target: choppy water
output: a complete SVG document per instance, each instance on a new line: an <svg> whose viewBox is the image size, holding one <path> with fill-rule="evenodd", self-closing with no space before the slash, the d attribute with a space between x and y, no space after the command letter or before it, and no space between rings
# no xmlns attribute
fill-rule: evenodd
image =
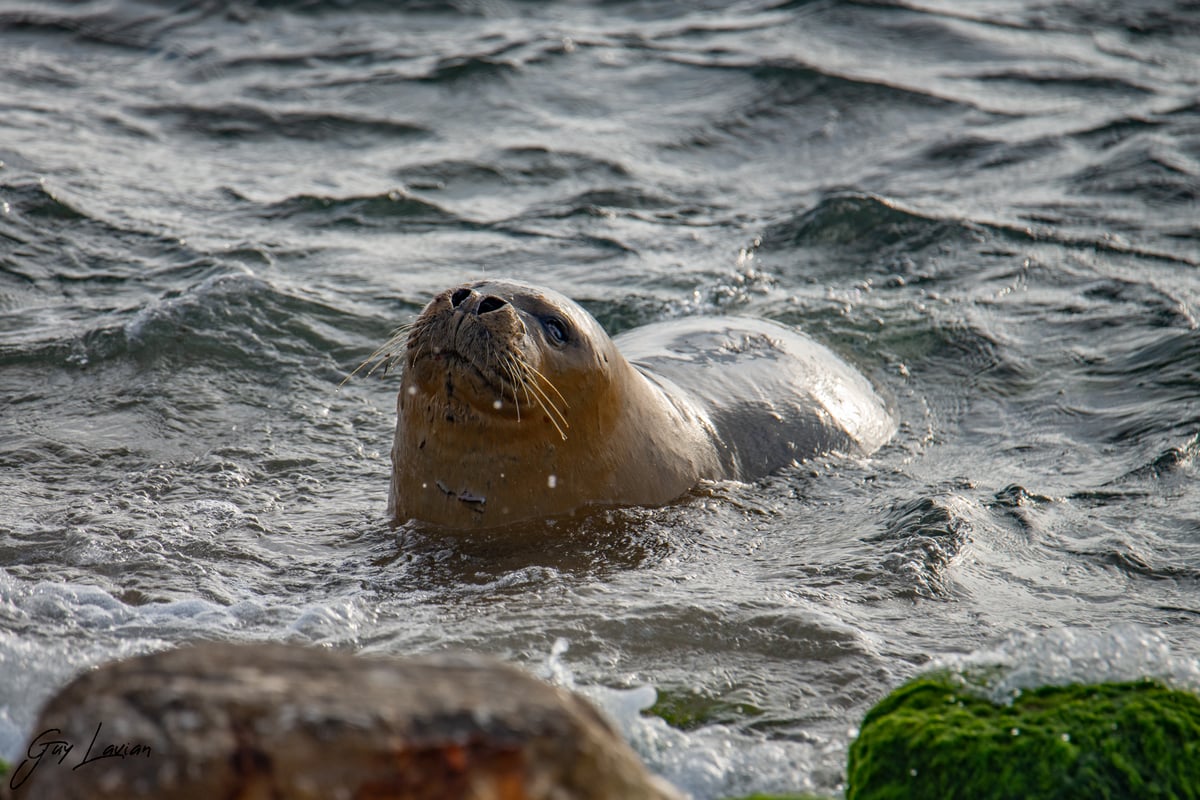
<svg viewBox="0 0 1200 800"><path fill-rule="evenodd" d="M756 790L837 789L850 732L873 701L932 660L976 657L1015 637L1092 637L1160 673L1166 650L1179 672L1200 659L1200 329L1200 9L1188 2L773 3L569 2L3 2L0 14L0 751L15 754L42 698L79 668L193 638L286 639L392 653L467 647L564 674L590 689L647 685L710 722L683 732L629 720L630 734L651 765L702 799ZM613 332L664 317L720 311L773 318L802 328L858 364L894 401L902 428L872 460L824 459L749 485L711 485L669 509L621 511L571 529L532 526L527 542L388 530L384 515L396 379L338 382L438 289L482 274L542 282L579 299ZM617 713L644 695L604 700Z"/></svg>

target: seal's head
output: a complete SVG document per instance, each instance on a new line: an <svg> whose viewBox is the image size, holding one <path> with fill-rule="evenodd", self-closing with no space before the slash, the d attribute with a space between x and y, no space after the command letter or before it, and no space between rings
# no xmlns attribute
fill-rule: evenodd
<svg viewBox="0 0 1200 800"><path fill-rule="evenodd" d="M588 313L564 296L548 290L508 281L479 281L448 289L433 298L407 332L404 350L405 367L400 399L401 405L428 423L440 422L462 427L486 426L493 436L497 425L525 438L568 439L572 420L583 409L572 409L578 399L604 390L611 342Z"/></svg>
<svg viewBox="0 0 1200 800"><path fill-rule="evenodd" d="M604 499L616 462L595 445L610 440L615 419L624 413L624 388L632 371L601 327L583 308L557 292L516 282L499 280L470 282L441 292L427 305L415 322L381 351L384 365L403 360L404 370L399 394L390 509L397 522L412 518L454 527L502 524L523 517L567 513L591 501L594 492Z"/></svg>

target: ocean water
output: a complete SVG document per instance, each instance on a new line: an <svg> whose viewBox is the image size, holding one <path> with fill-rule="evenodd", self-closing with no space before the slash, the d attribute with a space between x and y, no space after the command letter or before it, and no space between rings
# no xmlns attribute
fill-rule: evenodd
<svg viewBox="0 0 1200 800"><path fill-rule="evenodd" d="M1156 674L1193 686L1200 657L1200 55L1200 8L1190 2L666 2L182 2L0 0L0 755L17 755L41 701L76 672L103 661L196 639L288 640L392 654L462 648L495 654L588 692L616 717L649 764L699 800L755 791L841 790L846 748L863 713L889 690L931 664L1003 658L1028 680ZM342 380L438 289L488 275L545 283L581 301L613 333L663 318L723 312L770 318L802 329L858 365L893 403L901 428L871 459L822 458L750 484L708 484L670 507L602 512L575 525L530 524L526 537L450 536L387 524L385 509L397 377ZM637 713L656 696L686 719L679 729Z"/></svg>

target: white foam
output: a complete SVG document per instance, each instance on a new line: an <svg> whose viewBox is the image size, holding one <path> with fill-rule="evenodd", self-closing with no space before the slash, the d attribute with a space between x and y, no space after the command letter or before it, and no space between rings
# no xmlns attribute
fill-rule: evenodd
<svg viewBox="0 0 1200 800"><path fill-rule="evenodd" d="M344 598L326 603L309 605L302 610L298 618L288 626L289 633L314 642L356 642L365 626L373 622L373 612L368 611L362 602L349 598Z"/></svg>
<svg viewBox="0 0 1200 800"><path fill-rule="evenodd" d="M66 582L28 582L0 570L0 675L0 756L12 760L23 748L42 703L80 672L102 663L162 649L178 638L192 638L200 631L210 635L215 631L234 629L239 623L229 610L209 601L192 599L136 606L126 604L102 587Z"/></svg>
<svg viewBox="0 0 1200 800"><path fill-rule="evenodd" d="M39 709L50 696L79 673L102 662L129 657L165 647L166 643L158 640L123 638L116 642L95 642L84 640L41 637L34 632L14 633L0 630L0 673L5 677L0 683L0 756L12 763L17 760L29 737Z"/></svg>
<svg viewBox="0 0 1200 800"><path fill-rule="evenodd" d="M995 647L939 662L934 667L967 673L967 685L998 703L1010 702L1024 690L1044 686L1157 679L1175 687L1195 691L1200 690L1200 660L1174 655L1168 639L1158 631L1130 624L1123 624L1104 630L1063 628L1034 633L1015 633Z"/></svg>
<svg viewBox="0 0 1200 800"><path fill-rule="evenodd" d="M40 623L70 619L73 624L87 629L108 629L127 622L134 616L134 612L127 606L100 588L75 584L40 582L26 587L7 579L0 587L0 599L9 604L11 608L29 619Z"/></svg>
<svg viewBox="0 0 1200 800"><path fill-rule="evenodd" d="M845 751L845 742L829 742L822 746L797 741L773 740L741 732L723 724L713 724L689 731L674 730L661 718L640 713L656 702L658 692L650 685L618 690L599 686L577 686L572 672L563 658L568 649L567 640L559 638L538 675L545 680L584 695L604 712L652 771L695 800L705 800L756 793L791 793L823 790L815 782L817 764L828 763L830 751Z"/></svg>

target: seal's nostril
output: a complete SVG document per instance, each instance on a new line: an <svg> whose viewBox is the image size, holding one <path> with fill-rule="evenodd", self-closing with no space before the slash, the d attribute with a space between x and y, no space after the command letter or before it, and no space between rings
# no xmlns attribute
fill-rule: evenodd
<svg viewBox="0 0 1200 800"><path fill-rule="evenodd" d="M485 314L499 309L507 305L507 301L497 296L487 296L478 304L478 314Z"/></svg>
<svg viewBox="0 0 1200 800"><path fill-rule="evenodd" d="M460 288L451 295L450 300L452 307L457 308L472 294L471 290L466 288Z"/></svg>

